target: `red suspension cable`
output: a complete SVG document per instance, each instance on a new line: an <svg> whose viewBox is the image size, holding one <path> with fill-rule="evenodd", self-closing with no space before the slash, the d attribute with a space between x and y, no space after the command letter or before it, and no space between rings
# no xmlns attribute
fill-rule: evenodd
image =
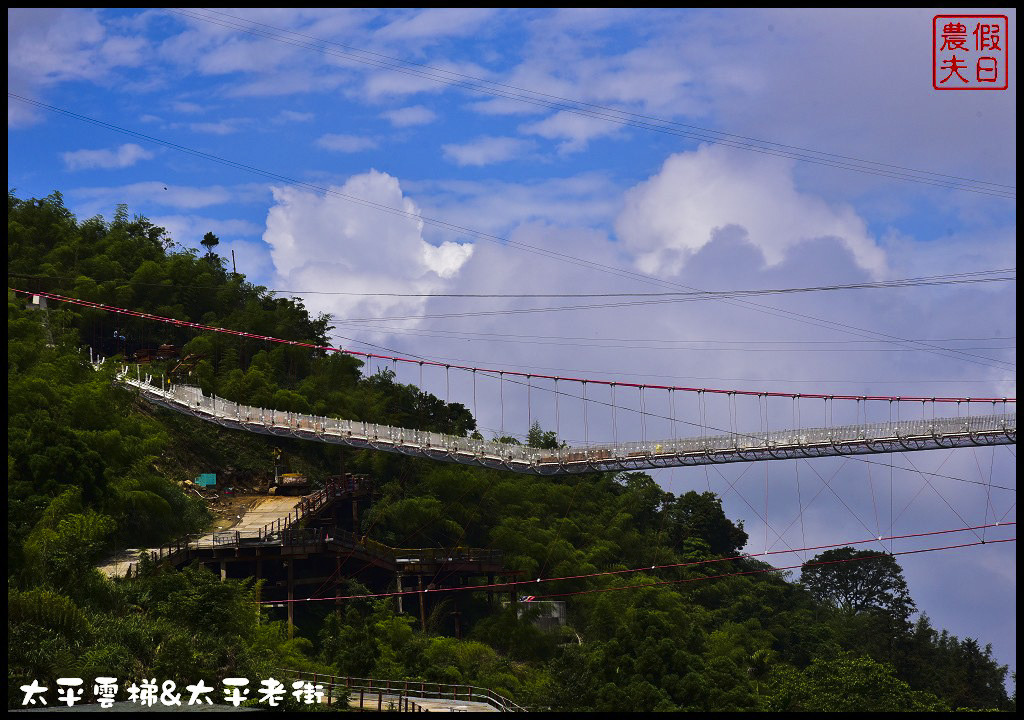
<svg viewBox="0 0 1024 720"><path fill-rule="evenodd" d="M976 403L1015 403L1015 398L926 397L910 396L875 396L777 392L645 384L610 380L558 376L457 365L441 362L364 352L289 340L174 319L50 293L9 288L12 292L43 297L56 301L204 331L223 333L247 338L351 355L360 357L423 365L499 375L506 375L532 379L562 380L573 382L648 389L763 397L805 398L829 400L887 401L891 402Z"/></svg>
<svg viewBox="0 0 1024 720"><path fill-rule="evenodd" d="M596 577L621 575L654 570L693 567L737 560L762 558L769 555L790 554L872 543L886 540L905 539L964 532L971 532L982 528L1015 526L1015 521L1000 523L892 536L821 545L795 549L774 551L691 562L660 565L576 575L480 585L473 585L422 591L416 590L318 598L300 598L289 600L262 601L264 605L321 601L349 600L394 597L400 595L416 595L422 592L435 592L476 591L501 588L508 589L520 586L535 586L541 583L592 578ZM626 586L612 589L623 589L704 579L770 572L801 567L801 565L741 572L725 575L652 583L634 586ZM910 554L977 545L1016 541L1012 538L984 541L920 550L910 550L887 554L896 555ZM600 589L566 594L582 594L586 592L607 591ZM881 554L864 560L885 556Z"/></svg>

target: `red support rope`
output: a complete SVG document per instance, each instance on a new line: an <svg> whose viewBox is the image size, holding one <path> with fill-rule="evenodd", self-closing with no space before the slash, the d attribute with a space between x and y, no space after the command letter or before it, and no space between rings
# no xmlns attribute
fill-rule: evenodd
<svg viewBox="0 0 1024 720"><path fill-rule="evenodd" d="M521 377L554 380L555 376L515 371L508 371L449 364L441 362L364 352L283 339L174 319L45 292L34 292L10 288L13 292L44 297L52 300L199 330L226 334L313 349L340 353L367 358L424 365ZM1001 403L1016 403L1016 398L921 397L907 396L875 396L793 393L646 384L589 378L558 377L559 379L572 382L585 382L613 386L710 393L732 395L796 398L813 398L826 400L868 400L905 402L918 401L938 403L980 402Z"/></svg>
<svg viewBox="0 0 1024 720"><path fill-rule="evenodd" d="M586 579L605 576L622 575L653 570L687 568L739 560L761 558L769 555L786 554L823 550L888 540L916 538L972 531L983 528L1016 526L1016 522L998 523L992 524L867 539L799 548L681 563L675 563L576 575L477 585L470 585L423 592L480 591L490 589L509 589L524 585L535 586L540 583ZM800 568L802 565L775 567L729 574L643 584L643 585L596 589L565 594L580 594L701 580L738 575L753 574ZM888 556L904 555L967 547L977 545L1015 542L1015 537L939 547L880 554L876 556L848 560L814 563L820 565L879 558ZM418 595L420 590L378 593L333 597L264 601L258 604L294 603L316 601L351 600L393 597L400 595ZM555 597L551 595L538 597Z"/></svg>
<svg viewBox="0 0 1024 720"><path fill-rule="evenodd" d="M803 568L869 560L893 556L907 555L963 548L986 544L985 542L978 541L939 547L889 553L882 553L878 555L819 562L805 563L787 566L726 573L717 575L688 578L605 588L598 588L580 591L534 596L536 601L550 598L563 597L630 589L677 584L739 576L752 575ZM989 541L989 544L1008 542L1015 542L1016 538L1008 538L999 540Z"/></svg>

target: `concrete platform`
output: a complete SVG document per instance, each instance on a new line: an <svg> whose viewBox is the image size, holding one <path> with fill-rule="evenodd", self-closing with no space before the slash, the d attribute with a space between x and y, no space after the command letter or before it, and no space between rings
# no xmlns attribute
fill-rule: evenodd
<svg viewBox="0 0 1024 720"><path fill-rule="evenodd" d="M254 535L265 526L278 520L286 518L302 500L301 496L268 496L257 498L252 506L244 512L239 520L230 529L221 532L238 532L244 535ZM120 551L106 559L98 568L107 577L123 577L131 565L137 564L141 555L157 548L133 548ZM215 545L214 538L215 532L210 532L198 538L198 544L202 547Z"/></svg>

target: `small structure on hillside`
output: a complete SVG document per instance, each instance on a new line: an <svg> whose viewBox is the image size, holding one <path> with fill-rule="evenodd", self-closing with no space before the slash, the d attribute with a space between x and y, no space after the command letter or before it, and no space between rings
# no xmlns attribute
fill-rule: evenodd
<svg viewBox="0 0 1024 720"><path fill-rule="evenodd" d="M135 363L148 363L159 360L173 359L179 357L179 349L174 345L165 343L156 348L141 348L133 354L133 359ZM126 342L126 340L122 335L121 340Z"/></svg>
<svg viewBox="0 0 1024 720"><path fill-rule="evenodd" d="M520 597L516 607L517 619L531 619L536 627L544 631L554 631L566 625L566 603L562 601L533 600L532 596ZM508 605L507 601L502 603L504 607Z"/></svg>
<svg viewBox="0 0 1024 720"><path fill-rule="evenodd" d="M286 473L279 475L275 495L306 495L309 491L309 482L305 475L298 473Z"/></svg>
<svg viewBox="0 0 1024 720"><path fill-rule="evenodd" d="M201 487L210 487L216 485L216 473L204 473L195 478L195 484Z"/></svg>

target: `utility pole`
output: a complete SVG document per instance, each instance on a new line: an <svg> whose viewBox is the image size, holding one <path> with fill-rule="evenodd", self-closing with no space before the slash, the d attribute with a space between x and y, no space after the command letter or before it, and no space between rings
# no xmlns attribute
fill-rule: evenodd
<svg viewBox="0 0 1024 720"><path fill-rule="evenodd" d="M282 452L280 448L274 448L273 452L274 460L274 478L273 487L278 487L279 483L279 462L282 455Z"/></svg>

